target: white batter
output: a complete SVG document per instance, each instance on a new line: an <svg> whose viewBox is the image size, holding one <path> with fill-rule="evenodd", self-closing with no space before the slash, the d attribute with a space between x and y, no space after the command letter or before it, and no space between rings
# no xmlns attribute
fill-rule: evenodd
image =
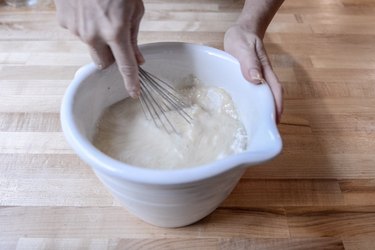
<svg viewBox="0 0 375 250"><path fill-rule="evenodd" d="M184 121L176 112L170 115L170 119L180 134L169 134L163 130L156 127L153 122L145 118L139 100L128 98L113 105L104 113L98 125L98 130L94 140L94 145L106 154L113 158L135 166L151 168L160 168L165 169L191 167L211 162L229 155L241 152L246 148L247 137L245 129L239 119L233 103L230 97L224 90L214 87L205 87L201 85L197 85L180 90L181 92L191 104L186 110L193 119L191 125Z"/></svg>

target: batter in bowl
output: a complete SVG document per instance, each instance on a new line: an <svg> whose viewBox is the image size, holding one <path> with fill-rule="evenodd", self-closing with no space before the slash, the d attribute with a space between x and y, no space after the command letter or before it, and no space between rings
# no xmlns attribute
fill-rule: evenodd
<svg viewBox="0 0 375 250"><path fill-rule="evenodd" d="M185 110L193 119L190 125L175 111L169 112L168 117L177 129L178 134L168 133L162 129L156 127L152 121L146 119L138 100L127 98L109 107L102 116L98 124L98 129L93 143L99 150L113 158L131 165L149 168L168 169L190 167L208 163L232 154L240 153L246 149L247 137L246 131L239 118L231 97L222 88L202 86L196 79L195 84L180 90L181 94L190 105Z"/></svg>

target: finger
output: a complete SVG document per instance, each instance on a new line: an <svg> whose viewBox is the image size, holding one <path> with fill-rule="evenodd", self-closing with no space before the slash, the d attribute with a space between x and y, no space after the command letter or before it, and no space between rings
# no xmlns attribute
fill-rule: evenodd
<svg viewBox="0 0 375 250"><path fill-rule="evenodd" d="M140 94L140 86L138 74L138 66L133 47L131 43L130 34L130 29L124 30L126 31L121 31L122 35L117 37L117 39L109 42L109 46L111 49L118 66L118 68L123 78L126 89L132 98L137 98Z"/></svg>
<svg viewBox="0 0 375 250"><path fill-rule="evenodd" d="M237 58L239 60L241 68L241 71L246 80L247 80L252 83L257 84L261 83L263 81L262 70L261 64L256 53L255 48L247 48L245 53L241 53Z"/></svg>
<svg viewBox="0 0 375 250"><path fill-rule="evenodd" d="M272 68L270 61L262 42L260 42L256 44L256 49L258 56L260 63L261 61L264 76L266 81L268 84L270 88L274 98L276 110L276 122L279 123L280 121L283 110L283 88L278 79Z"/></svg>
<svg viewBox="0 0 375 250"><path fill-rule="evenodd" d="M139 27L139 23L137 24L135 24L131 31L131 42L133 49L136 60L138 64L142 64L146 61L145 60L138 46L138 42L137 40Z"/></svg>
<svg viewBox="0 0 375 250"><path fill-rule="evenodd" d="M141 8L140 13L142 14L137 14L137 16L132 20L134 20L131 27L131 42L136 59L138 64L142 64L146 61L145 60L138 46L138 36L140 23L143 15L144 9L143 5L139 8Z"/></svg>
<svg viewBox="0 0 375 250"><path fill-rule="evenodd" d="M99 69L103 69L107 67L113 63L114 62L114 58L111 50L108 45L107 45L103 42L96 42L90 45L89 46L90 54L92 59Z"/></svg>
<svg viewBox="0 0 375 250"><path fill-rule="evenodd" d="M270 66L271 65L265 65L263 68L263 73L264 71L265 78L270 88L274 98L276 109L276 122L279 123L283 110L283 88L279 81L277 77Z"/></svg>

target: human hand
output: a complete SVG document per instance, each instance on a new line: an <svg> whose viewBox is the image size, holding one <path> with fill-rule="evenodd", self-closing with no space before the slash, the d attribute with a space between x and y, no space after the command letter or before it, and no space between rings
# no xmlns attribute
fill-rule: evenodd
<svg viewBox="0 0 375 250"><path fill-rule="evenodd" d="M100 70L107 67L115 61L122 76L127 90L132 97L138 97L140 93L140 87L138 73L138 65L143 63L144 59L137 45L137 40L139 25L144 13L143 0L55 0L58 20L61 26L68 29L79 37L84 42L90 46L90 53L93 60Z"/></svg>
<svg viewBox="0 0 375 250"><path fill-rule="evenodd" d="M226 31L224 41L224 49L238 60L240 64L242 73L245 79L250 82L256 84L266 81L270 87L274 98L276 110L276 122L279 123L283 109L283 99L282 101L283 90L279 81L273 70L263 45L262 39L254 33L248 31L239 24L235 24Z"/></svg>

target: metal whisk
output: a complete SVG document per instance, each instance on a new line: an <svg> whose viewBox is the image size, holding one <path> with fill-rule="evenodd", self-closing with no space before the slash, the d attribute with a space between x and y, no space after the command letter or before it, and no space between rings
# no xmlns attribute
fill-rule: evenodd
<svg viewBox="0 0 375 250"><path fill-rule="evenodd" d="M177 112L181 118L190 124L192 120L192 118L184 109L189 106L188 104L183 101L179 93L174 89L172 85L139 67L139 74L141 89L140 102L144 113L147 119L152 120L156 127L164 129L166 132L178 134L178 132L172 121L168 116L171 112Z"/></svg>

